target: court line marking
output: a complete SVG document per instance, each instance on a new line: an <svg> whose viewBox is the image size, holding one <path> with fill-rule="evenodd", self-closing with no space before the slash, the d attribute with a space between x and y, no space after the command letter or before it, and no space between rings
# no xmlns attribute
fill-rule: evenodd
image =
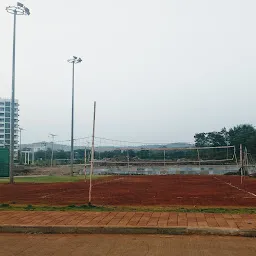
<svg viewBox="0 0 256 256"><path fill-rule="evenodd" d="M232 183L228 183L224 181L223 181L220 179L216 177L214 177L215 179L232 187L238 189L236 190L242 191L251 195L255 197L256 197L256 194L253 193L240 188L231 184Z"/></svg>

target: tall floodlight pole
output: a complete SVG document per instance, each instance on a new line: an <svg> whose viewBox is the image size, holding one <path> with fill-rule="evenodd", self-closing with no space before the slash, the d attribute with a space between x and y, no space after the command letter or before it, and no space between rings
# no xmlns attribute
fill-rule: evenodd
<svg viewBox="0 0 256 256"><path fill-rule="evenodd" d="M70 156L71 172L71 176L73 176L73 172L74 154L74 78L75 68L75 64L82 62L82 59L75 56L73 56L73 58L68 60L68 62L72 64L72 106L71 123L71 152Z"/></svg>
<svg viewBox="0 0 256 256"><path fill-rule="evenodd" d="M10 183L14 182L13 176L14 158L14 123L15 103L15 60L16 40L16 16L19 15L30 15L30 10L21 3L17 2L17 6L12 6L6 7L6 11L14 16L13 40L13 46L12 67L12 88L11 109L11 129L10 150L10 170L9 168Z"/></svg>
<svg viewBox="0 0 256 256"><path fill-rule="evenodd" d="M20 164L22 164L22 151L21 153L22 149L21 145L23 145L21 143L22 139L21 141L22 136L21 138L22 132L24 129L20 127L19 126L20 138L19 148L20 154L19 153L20 159Z"/></svg>
<svg viewBox="0 0 256 256"><path fill-rule="evenodd" d="M52 146L51 159L51 167L53 167L53 159L54 145L54 138L58 135L53 134L49 134L52 138Z"/></svg>

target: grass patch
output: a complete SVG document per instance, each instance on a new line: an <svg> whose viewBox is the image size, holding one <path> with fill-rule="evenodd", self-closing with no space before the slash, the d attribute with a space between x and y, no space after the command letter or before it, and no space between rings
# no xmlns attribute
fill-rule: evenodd
<svg viewBox="0 0 256 256"><path fill-rule="evenodd" d="M24 210L28 211L32 211L36 208L32 205L27 205L24 209Z"/></svg>
<svg viewBox="0 0 256 256"><path fill-rule="evenodd" d="M80 205L58 206L49 206L29 205L23 206L25 205L18 205L0 204L0 211L8 210L19 211L97 211L95 212L109 211L122 212L126 211L135 212L171 212L194 213L217 213L240 214L256 214L256 208L188 208L176 207L178 208L170 207L131 207L121 207L107 206L85 205Z"/></svg>
<svg viewBox="0 0 256 256"><path fill-rule="evenodd" d="M8 210L19 211L99 211L115 211L115 208L113 207L93 206L95 205L88 206L90 205L79 205L59 206L47 206L29 205L25 205L27 206L21 205L18 206L16 205L0 204L0 211Z"/></svg>
<svg viewBox="0 0 256 256"><path fill-rule="evenodd" d="M78 176L46 176L28 177L15 177L14 180L15 183L49 183L68 182L75 182L84 180L84 175L80 175ZM93 175L92 178L94 180L98 179L102 179L107 177L109 176L103 175ZM0 178L0 183L9 183L9 178ZM87 180L89 180L89 176L87 176Z"/></svg>
<svg viewBox="0 0 256 256"><path fill-rule="evenodd" d="M6 208L11 206L8 204L0 204L0 208Z"/></svg>

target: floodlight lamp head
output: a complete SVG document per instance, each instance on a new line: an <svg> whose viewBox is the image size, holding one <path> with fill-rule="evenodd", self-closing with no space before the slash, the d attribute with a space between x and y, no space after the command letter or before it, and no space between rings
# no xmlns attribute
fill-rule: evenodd
<svg viewBox="0 0 256 256"><path fill-rule="evenodd" d="M6 11L11 14L18 15L30 15L30 10L25 6L21 3L19 2L18 1L16 6L10 6L6 7Z"/></svg>
<svg viewBox="0 0 256 256"><path fill-rule="evenodd" d="M78 60L78 63L82 62L82 59L80 57Z"/></svg>
<svg viewBox="0 0 256 256"><path fill-rule="evenodd" d="M18 2L17 1L17 6L20 7L24 7L24 5L22 3Z"/></svg>
<svg viewBox="0 0 256 256"><path fill-rule="evenodd" d="M25 13L28 15L30 15L30 11L27 7L23 8L25 9Z"/></svg>
<svg viewBox="0 0 256 256"><path fill-rule="evenodd" d="M75 59L77 59L77 57L75 56L72 57Z"/></svg>

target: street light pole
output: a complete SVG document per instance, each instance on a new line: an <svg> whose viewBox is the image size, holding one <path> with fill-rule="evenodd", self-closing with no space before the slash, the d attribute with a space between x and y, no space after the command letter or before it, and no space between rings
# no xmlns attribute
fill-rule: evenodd
<svg viewBox="0 0 256 256"><path fill-rule="evenodd" d="M71 172L71 176L73 176L73 172L74 154L74 88L75 64L82 62L82 59L75 56L73 56L73 58L68 60L69 63L72 63L72 106L71 123L71 151L70 156Z"/></svg>
<svg viewBox="0 0 256 256"><path fill-rule="evenodd" d="M10 183L12 184L14 181L13 175L14 161L14 131L15 131L14 127L15 101L15 70L16 40L16 16L19 15L30 15L30 13L29 9L22 4L18 2L16 6L12 6L6 7L6 11L9 13L14 15L14 19L13 38L13 46L12 67L12 89L11 110L11 128L10 149L10 165L9 169Z"/></svg>
<svg viewBox="0 0 256 256"><path fill-rule="evenodd" d="M20 141L19 145L20 143L19 147L20 155L19 153L20 159L20 164L22 164L22 154L21 149L22 151L21 144L21 140L22 142L21 137L22 132L24 129L20 127L19 126L20 136Z"/></svg>

